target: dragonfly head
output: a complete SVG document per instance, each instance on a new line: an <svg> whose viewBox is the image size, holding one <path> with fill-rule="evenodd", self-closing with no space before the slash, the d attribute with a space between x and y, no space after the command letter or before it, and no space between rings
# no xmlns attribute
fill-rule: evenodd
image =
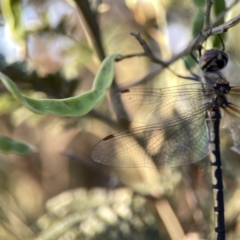
<svg viewBox="0 0 240 240"><path fill-rule="evenodd" d="M223 51L215 49L211 49L204 52L199 61L199 65L203 71L210 72L212 72L217 71L222 69L227 65L228 61L228 55Z"/></svg>

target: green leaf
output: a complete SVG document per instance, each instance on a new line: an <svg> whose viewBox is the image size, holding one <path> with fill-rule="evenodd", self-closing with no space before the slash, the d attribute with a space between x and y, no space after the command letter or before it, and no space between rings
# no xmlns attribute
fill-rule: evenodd
<svg viewBox="0 0 240 240"><path fill-rule="evenodd" d="M37 150L33 147L25 143L18 141L12 139L4 136L0 136L0 151L1 151L5 153L13 153L21 155L27 155L31 153L36 151Z"/></svg>
<svg viewBox="0 0 240 240"><path fill-rule="evenodd" d="M191 70L192 68L196 66L197 63L196 62L190 55L187 55L184 59L184 63L186 68Z"/></svg>
<svg viewBox="0 0 240 240"><path fill-rule="evenodd" d="M205 5L205 1L201 0L192 0L193 3L198 7L203 9Z"/></svg>
<svg viewBox="0 0 240 240"><path fill-rule="evenodd" d="M220 13L224 11L226 7L225 2L225 0L216 0L218 1L213 1L213 8L215 16L219 15ZM223 19L218 23L220 24L224 23L224 19Z"/></svg>
<svg viewBox="0 0 240 240"><path fill-rule="evenodd" d="M225 0L217 0L219 1L214 1L213 4L213 8L215 16L219 15L222 11L223 12L226 7L225 2ZM213 47L218 48L222 47L222 44L218 36L214 36L213 39ZM218 22L218 25L225 23L224 22L224 18ZM222 40L224 40L226 35L227 34L221 34Z"/></svg>
<svg viewBox="0 0 240 240"><path fill-rule="evenodd" d="M16 100L22 104L28 109L38 114L49 114L61 116L81 116L87 114L91 110L99 103L101 102L112 83L114 75L114 61L120 54L113 54L108 57L103 61L101 66L96 76L91 90L77 96L58 100L59 99L47 99L39 100L28 97L20 93L16 85L12 80L2 73L0 73L0 79L8 90L9 90Z"/></svg>
<svg viewBox="0 0 240 240"><path fill-rule="evenodd" d="M193 21L192 28L192 35L195 36L200 33L203 27L204 21L204 10L199 8L198 12L195 17Z"/></svg>

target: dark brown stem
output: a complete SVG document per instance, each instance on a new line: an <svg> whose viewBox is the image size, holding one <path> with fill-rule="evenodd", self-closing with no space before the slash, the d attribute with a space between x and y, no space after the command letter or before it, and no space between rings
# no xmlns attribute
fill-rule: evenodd
<svg viewBox="0 0 240 240"><path fill-rule="evenodd" d="M135 53L123 55L121 55L115 59L116 62L121 61L124 59L135 57L139 57L146 56L146 53L144 52L140 52L142 53Z"/></svg>
<svg viewBox="0 0 240 240"><path fill-rule="evenodd" d="M212 4L213 4L212 0L206 0L206 6L204 14L204 26L203 30L206 31L209 29L211 24L210 23L210 19Z"/></svg>
<svg viewBox="0 0 240 240"><path fill-rule="evenodd" d="M215 19L212 24L212 27L217 25L217 24L221 19L222 21L222 19L225 15L233 6L239 2L239 0L235 0L235 1L231 3L228 7L224 9L225 10L221 12Z"/></svg>
<svg viewBox="0 0 240 240"><path fill-rule="evenodd" d="M165 62L163 61L153 54L150 48L146 42L141 36L140 33L133 32L129 33L136 38L136 39L142 47L146 55L146 56L150 58L152 62L157 63L163 66L166 66Z"/></svg>
<svg viewBox="0 0 240 240"><path fill-rule="evenodd" d="M147 56L154 62L160 64L159 66L155 66L150 69L144 76L138 79L127 85L122 86L120 86L126 88L139 84L143 83L147 81L155 76L161 72L163 68L170 66L173 63L183 57L189 54L195 50L198 50L199 48L206 39L210 36L216 35L225 32L230 28L235 26L236 25L240 22L240 14L227 22L215 27L214 27L216 24L227 11L236 4L239 0L237 0L228 7L224 12L219 15L213 23L208 30L204 31L204 30L190 42L186 48L178 54L174 56L170 59L168 61L164 61L160 59L153 55L151 51L145 41L141 38L140 34L136 33L131 33L139 42L143 48L144 49L144 53L129 54L129 57L142 56ZM122 59L127 58L129 58L127 54L125 58L123 55Z"/></svg>

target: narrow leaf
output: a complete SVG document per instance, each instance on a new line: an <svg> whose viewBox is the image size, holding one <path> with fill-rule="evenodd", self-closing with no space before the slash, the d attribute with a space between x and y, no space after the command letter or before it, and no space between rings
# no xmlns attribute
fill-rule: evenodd
<svg viewBox="0 0 240 240"><path fill-rule="evenodd" d="M192 35L195 36L200 33L203 27L204 21L204 10L200 8L199 9L193 21L192 28Z"/></svg>
<svg viewBox="0 0 240 240"><path fill-rule="evenodd" d="M220 13L224 11L226 7L225 2L225 0L217 0L219 1L214 1L213 4L213 8L215 16L218 16ZM222 44L218 36L214 36L213 39L213 47L217 48L221 48L222 46ZM219 25L224 23L224 17L222 20L218 22ZM222 41L223 39L224 41L226 34L221 34Z"/></svg>
<svg viewBox="0 0 240 240"><path fill-rule="evenodd" d="M20 93L16 85L12 80L2 73L0 73L0 79L8 90L9 90L16 100L22 104L28 109L38 114L49 114L61 116L81 116L86 114L101 102L112 83L114 75L114 61L120 54L113 54L108 57L103 61L101 66L95 78L92 89L84 93L77 96L63 99L47 99L39 100L28 97Z"/></svg>
<svg viewBox="0 0 240 240"><path fill-rule="evenodd" d="M4 136L0 136L0 151L4 152L5 153L13 153L21 155L27 155L31 153L36 151L36 149L34 147L27 144L23 142L17 141L10 138Z"/></svg>
<svg viewBox="0 0 240 240"><path fill-rule="evenodd" d="M224 11L226 7L225 0L217 0L219 1L214 1L213 4L213 8L215 16L219 15L220 13ZM223 19L218 23L220 24L224 23L224 19Z"/></svg>
<svg viewBox="0 0 240 240"><path fill-rule="evenodd" d="M201 0L192 0L193 3L198 7L203 9L205 5L205 1Z"/></svg>

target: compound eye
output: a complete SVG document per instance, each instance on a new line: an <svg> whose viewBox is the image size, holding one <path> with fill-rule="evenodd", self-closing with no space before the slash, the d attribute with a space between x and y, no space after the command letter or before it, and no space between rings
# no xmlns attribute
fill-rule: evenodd
<svg viewBox="0 0 240 240"><path fill-rule="evenodd" d="M225 55L222 55L223 67L223 68L227 65L228 61L228 57L225 53Z"/></svg>
<svg viewBox="0 0 240 240"><path fill-rule="evenodd" d="M200 59L199 62L199 66L200 66L202 70L213 71L219 70L223 68L227 65L228 61L228 57L226 53L222 51L216 49L212 49L205 52L204 53Z"/></svg>
<svg viewBox="0 0 240 240"><path fill-rule="evenodd" d="M220 69L224 68L227 64L226 60L224 59L220 59L216 61L216 66L217 64L218 69Z"/></svg>

